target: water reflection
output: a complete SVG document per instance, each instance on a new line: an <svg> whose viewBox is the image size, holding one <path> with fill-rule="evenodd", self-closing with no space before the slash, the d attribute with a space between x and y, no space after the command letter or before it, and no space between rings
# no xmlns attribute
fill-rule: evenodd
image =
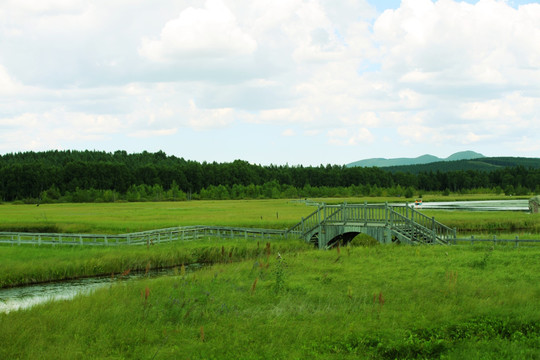
<svg viewBox="0 0 540 360"><path fill-rule="evenodd" d="M157 277L170 275L174 275L178 270L173 268L150 271L148 274L142 273L130 273L129 275L116 277L108 276L81 279L32 285L20 287L0 289L0 313L7 313L21 309L29 308L35 305L49 301L69 300L80 294L84 295L89 294L98 289L111 284L113 282L135 280L146 276L151 277ZM199 267L199 265L192 265L188 267L192 270Z"/></svg>
<svg viewBox="0 0 540 360"><path fill-rule="evenodd" d="M423 202L418 206L411 205L418 209L449 210L472 211L522 211L527 212L529 211L528 200L491 200L489 201L463 201L441 202Z"/></svg>

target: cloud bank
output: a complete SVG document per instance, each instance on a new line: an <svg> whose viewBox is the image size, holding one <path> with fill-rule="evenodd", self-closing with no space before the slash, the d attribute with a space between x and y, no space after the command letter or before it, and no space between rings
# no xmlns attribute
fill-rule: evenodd
<svg viewBox="0 0 540 360"><path fill-rule="evenodd" d="M247 3L235 0L166 0L157 4L140 1L113 0L105 1L24 0L3 2L0 13L0 153L30 150L79 148L135 151L158 150L196 160L231 161L237 157L258 163L345 163L368 157L416 156L427 153L443 156L469 148L485 155L540 156L540 145L534 135L540 130L540 4L491 0L461 2L452 0L403 0L398 8L378 12L373 2L358 0L336 2L319 0L255 0Z"/></svg>

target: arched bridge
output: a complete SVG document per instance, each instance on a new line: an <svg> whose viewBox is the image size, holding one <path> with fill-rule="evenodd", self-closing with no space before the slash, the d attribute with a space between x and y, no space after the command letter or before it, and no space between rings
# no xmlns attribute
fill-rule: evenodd
<svg viewBox="0 0 540 360"><path fill-rule="evenodd" d="M381 243L389 243L396 242L412 244L448 244L450 239L456 238L456 230L448 227L438 222L433 218L428 217L407 205L371 204L344 204L338 205L319 205L318 209L288 230L288 234L302 237L305 241L314 243L320 248L327 248L339 241L349 242L358 234L366 234L374 238Z"/></svg>

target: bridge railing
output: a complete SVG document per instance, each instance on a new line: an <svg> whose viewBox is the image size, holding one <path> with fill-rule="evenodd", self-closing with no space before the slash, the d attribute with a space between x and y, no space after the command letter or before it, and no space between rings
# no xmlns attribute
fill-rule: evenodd
<svg viewBox="0 0 540 360"><path fill-rule="evenodd" d="M390 227L396 232L406 237L413 242L438 244L447 244L447 242L437 231L437 229L429 228L412 220L401 212L397 211L393 208L390 211Z"/></svg>
<svg viewBox="0 0 540 360"><path fill-rule="evenodd" d="M455 230L423 214L407 205L371 204L343 204L339 205L327 205L323 204L316 210L290 229L289 228L288 233L302 236L309 233L323 223L328 224L346 223L351 222L368 224L391 225L397 228L408 228L408 233L422 234L422 237L432 242L446 243L451 239L455 238L456 234Z"/></svg>
<svg viewBox="0 0 540 360"><path fill-rule="evenodd" d="M301 221L287 230L287 235L295 235L300 236L310 231L319 226L321 220L321 206L319 206L317 210L308 215L306 218L302 217Z"/></svg>

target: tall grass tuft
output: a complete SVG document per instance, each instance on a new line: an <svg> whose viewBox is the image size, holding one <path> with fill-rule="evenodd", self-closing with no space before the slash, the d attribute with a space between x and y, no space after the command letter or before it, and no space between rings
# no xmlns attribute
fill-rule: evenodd
<svg viewBox="0 0 540 360"><path fill-rule="evenodd" d="M202 326L200 326L200 340L201 342L205 342L205 336L204 327Z"/></svg>
<svg viewBox="0 0 540 360"><path fill-rule="evenodd" d="M255 279L251 287L251 294L253 295L255 291L257 285L258 279L259 278L255 278Z"/></svg>

